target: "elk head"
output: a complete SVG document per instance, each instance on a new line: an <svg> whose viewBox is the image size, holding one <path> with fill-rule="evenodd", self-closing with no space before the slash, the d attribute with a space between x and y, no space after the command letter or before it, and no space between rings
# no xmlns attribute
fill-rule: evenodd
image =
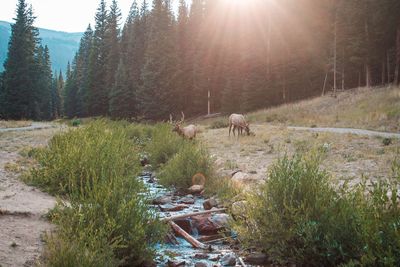
<svg viewBox="0 0 400 267"><path fill-rule="evenodd" d="M182 134L182 128L181 126L184 121L184 114L185 113L181 112L182 116L181 120L174 123L172 117L171 113L170 116L170 124L174 125L173 132L177 132L178 134Z"/></svg>

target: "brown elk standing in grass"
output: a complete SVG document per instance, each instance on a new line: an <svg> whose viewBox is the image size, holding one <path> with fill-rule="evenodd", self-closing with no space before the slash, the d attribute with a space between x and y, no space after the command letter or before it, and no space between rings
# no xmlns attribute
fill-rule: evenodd
<svg viewBox="0 0 400 267"><path fill-rule="evenodd" d="M247 123L243 115L241 114L231 114L229 117L229 137L231 132L232 127L233 125L233 134L235 137L235 130L238 129L238 137L240 132L241 135L242 133L243 135L243 128L247 134L248 135L250 135L250 132L249 123Z"/></svg>
<svg viewBox="0 0 400 267"><path fill-rule="evenodd" d="M192 124L189 125L185 127L182 127L182 122L183 124L184 120L185 117L183 112L180 113L182 113L182 117L180 121L176 122L172 131L174 131L178 133L181 136L190 140L191 140L196 137L196 135L198 132L198 130L196 126ZM170 123L173 124L172 116L170 113Z"/></svg>

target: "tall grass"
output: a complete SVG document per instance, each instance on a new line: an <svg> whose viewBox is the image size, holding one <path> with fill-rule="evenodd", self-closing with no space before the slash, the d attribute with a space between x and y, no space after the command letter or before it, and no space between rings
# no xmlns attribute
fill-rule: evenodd
<svg viewBox="0 0 400 267"><path fill-rule="evenodd" d="M189 188L192 184L192 178L195 174L199 173L203 174L207 181L213 179L214 172L213 171L213 162L210 157L208 151L198 143L186 142L180 147L178 152L161 168L159 175L160 183L166 186L172 186L182 188Z"/></svg>
<svg viewBox="0 0 400 267"><path fill-rule="evenodd" d="M149 154L149 158L152 165L156 168L160 167L173 157L181 148L187 141L185 140L174 132L172 132L171 126L167 124L158 124L154 126L152 131L151 140L145 147L145 151Z"/></svg>
<svg viewBox="0 0 400 267"><path fill-rule="evenodd" d="M399 201L397 194L398 182L380 182L375 184L370 188L364 183L355 188L351 189L344 186L337 192L329 182L329 176L326 172L319 169L317 157L304 157L296 156L291 159L287 157L282 158L270 169L269 178L250 198L245 218L236 227L242 239L250 242L254 242L268 254L273 262L281 264L293 263L299 266L336 266L342 264L350 266L400 266L400 216Z"/></svg>
<svg viewBox="0 0 400 267"><path fill-rule="evenodd" d="M134 130L124 123L112 122L104 120L97 120L81 128L71 130L66 133L56 135L50 142L48 147L37 151L33 154L38 160L39 166L32 170L31 174L27 179L32 183L37 185L54 194L64 196L68 202L59 202L56 209L52 212L50 218L59 226L56 234L47 237L46 264L52 266L110 266L123 265L136 266L153 255L152 246L162 238L164 229L158 221L154 212L148 208L145 189L142 183L137 180L139 170L138 149L134 144L134 137L142 134L141 129L137 135Z"/></svg>

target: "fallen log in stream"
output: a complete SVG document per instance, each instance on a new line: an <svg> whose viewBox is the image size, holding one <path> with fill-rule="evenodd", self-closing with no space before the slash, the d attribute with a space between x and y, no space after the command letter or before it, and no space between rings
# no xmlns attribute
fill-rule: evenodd
<svg viewBox="0 0 400 267"><path fill-rule="evenodd" d="M169 223L173 229L176 233L176 234L181 236L190 243L193 247L197 248L206 249L207 247L206 245L200 242L194 238L185 231L180 227L172 221L169 221Z"/></svg>
<svg viewBox="0 0 400 267"><path fill-rule="evenodd" d="M205 211L196 212L179 215L167 217L161 218L161 222L162 221L168 222L177 220L182 219L183 219L194 216L207 214L212 213L214 213L224 211L227 209L225 208L222 208L218 209L213 209Z"/></svg>

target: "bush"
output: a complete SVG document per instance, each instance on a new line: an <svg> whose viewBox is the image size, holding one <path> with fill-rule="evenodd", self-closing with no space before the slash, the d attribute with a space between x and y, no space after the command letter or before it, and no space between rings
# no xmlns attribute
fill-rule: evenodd
<svg viewBox="0 0 400 267"><path fill-rule="evenodd" d="M95 266L138 265L144 260L151 258L153 254L152 248L163 236L164 228L157 219L155 214L147 205L146 192L142 183L136 178L139 171L138 149L135 148L127 133L128 126L122 123L97 120L84 127L54 136L50 142L48 148L39 149L33 154L38 160L39 166L32 171L28 179L33 183L38 185L52 193L65 196L69 203L60 202L50 215L51 220L58 225L56 236L49 236L46 252L46 263L51 266Z"/></svg>
<svg viewBox="0 0 400 267"><path fill-rule="evenodd" d="M196 143L186 142L174 156L160 171L159 176L160 183L166 186L173 186L181 188L189 188L192 184L192 177L197 173L202 173L206 177L206 181L213 178L213 163L206 149Z"/></svg>
<svg viewBox="0 0 400 267"><path fill-rule="evenodd" d="M33 153L38 161L41 167L32 170L28 182L38 185L51 193L62 195L74 192L84 193L92 188L90 187L99 180L112 180L116 177L128 177L133 178L138 174L139 166L137 152L132 143L127 137L125 128L117 123L113 123L102 120L98 120L89 124L83 128L75 129L54 136L49 143L49 147L44 149L40 148Z"/></svg>
<svg viewBox="0 0 400 267"><path fill-rule="evenodd" d="M71 125L74 127L79 127L77 126L81 125L81 120L79 119L74 119L71 121Z"/></svg>
<svg viewBox="0 0 400 267"><path fill-rule="evenodd" d="M229 127L229 123L228 118L223 118L225 119L220 119L212 122L210 126L208 127L211 129L216 129L225 128Z"/></svg>
<svg viewBox="0 0 400 267"><path fill-rule="evenodd" d="M236 227L243 240L254 241L268 254L274 262L282 264L293 263L300 266L336 266L342 264L370 266L400 266L400 237L399 233L400 221L396 185L383 182L374 185L366 196L367 187L364 183L353 189L348 189L345 185L337 192L330 183L327 173L319 169L316 157L304 157L296 156L292 159L285 157L281 159L270 169L269 178L250 198L245 221L241 221ZM387 199L388 192L392 192L392 199Z"/></svg>
<svg viewBox="0 0 400 267"><path fill-rule="evenodd" d="M156 124L152 132L151 141L146 145L145 149L149 156L150 162L154 167L158 167L164 164L176 154L185 143L190 141L185 140L173 131L172 133L172 127L168 124Z"/></svg>

